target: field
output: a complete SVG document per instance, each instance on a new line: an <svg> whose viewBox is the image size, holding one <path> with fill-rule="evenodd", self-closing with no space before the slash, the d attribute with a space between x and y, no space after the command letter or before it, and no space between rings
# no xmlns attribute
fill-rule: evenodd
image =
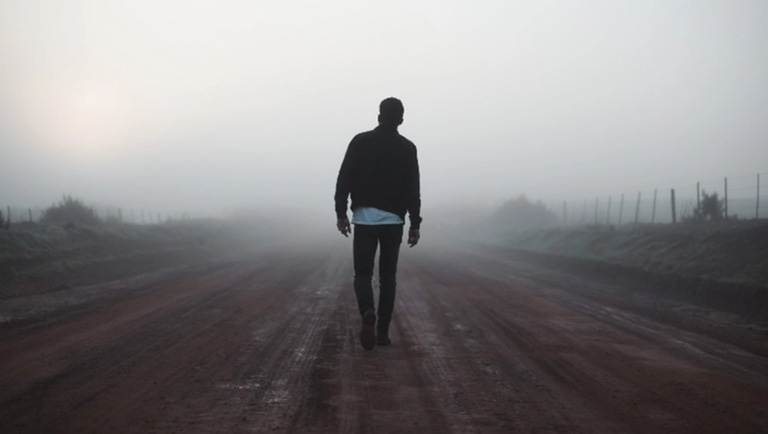
<svg viewBox="0 0 768 434"><path fill-rule="evenodd" d="M679 433L766 432L768 425L768 328L761 283L726 273L703 278L694 272L633 266L627 254L608 259L568 253L562 234L544 232L515 240L456 242L425 230L420 246L402 249L391 346L365 351L358 344L359 319L352 289L351 242L328 229L325 233L291 232L261 224L249 228L212 222L176 227L91 229L32 236L42 228L30 228L23 248L16 239L4 238L0 335L0 433L79 433L394 432ZM733 303L720 304L722 293L735 295Z"/></svg>

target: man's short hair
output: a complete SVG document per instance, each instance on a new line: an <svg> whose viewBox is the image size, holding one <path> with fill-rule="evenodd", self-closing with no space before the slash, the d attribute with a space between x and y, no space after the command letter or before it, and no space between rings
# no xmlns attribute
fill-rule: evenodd
<svg viewBox="0 0 768 434"><path fill-rule="evenodd" d="M380 104L379 109L380 120L387 123L400 123L403 119L404 111L404 107L402 103L398 98L390 97L383 100Z"/></svg>

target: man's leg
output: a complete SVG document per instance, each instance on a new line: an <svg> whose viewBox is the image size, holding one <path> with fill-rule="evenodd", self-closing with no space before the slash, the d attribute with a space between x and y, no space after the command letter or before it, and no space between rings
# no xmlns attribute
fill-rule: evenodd
<svg viewBox="0 0 768 434"><path fill-rule="evenodd" d="M377 329L380 337L379 343L384 345L388 344L388 332L393 312L396 292L396 278L399 250L402 239L403 229L403 225L385 225L379 226L380 258L379 266L380 282L380 289L378 315Z"/></svg>
<svg viewBox="0 0 768 434"><path fill-rule="evenodd" d="M354 284L359 310L362 316L362 326L360 332L360 342L363 348L367 350L374 349L376 342L375 326L376 318L374 310L374 304L372 284L372 278L374 259L378 240L374 226L356 225L354 231L353 250L355 274Z"/></svg>
<svg viewBox="0 0 768 434"><path fill-rule="evenodd" d="M375 255L378 242L375 226L355 225L353 239L354 277L354 289L356 294L359 311L362 316L367 310L374 309L374 300L372 284L372 279Z"/></svg>

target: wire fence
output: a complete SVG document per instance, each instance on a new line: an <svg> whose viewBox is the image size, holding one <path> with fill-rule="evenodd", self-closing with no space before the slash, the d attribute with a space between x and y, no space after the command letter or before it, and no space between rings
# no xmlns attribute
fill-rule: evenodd
<svg viewBox="0 0 768 434"><path fill-rule="evenodd" d="M561 225L587 225L664 224L680 222L693 218L697 209L701 209L701 201L704 195L717 194L718 199L722 201L723 219L768 219L768 189L766 183L768 172L752 175L747 175L702 181L675 188L656 188L596 197L592 199L570 200L549 203L548 209L557 215ZM94 206L96 213L101 221L142 225L147 225L202 218L185 212L164 212L153 210ZM7 205L0 213L6 224L10 223L39 222L44 214L45 208L14 208Z"/></svg>
<svg viewBox="0 0 768 434"><path fill-rule="evenodd" d="M725 178L694 183L675 188L658 188L610 195L580 200L567 200L560 203L549 203L549 209L558 216L561 225L583 225L587 224L606 225L673 223L684 221L695 218L705 195L716 195L722 206L722 218L726 220L761 219L768 218L768 189L765 185L768 173Z"/></svg>
<svg viewBox="0 0 768 434"><path fill-rule="evenodd" d="M101 222L146 225L161 224L176 221L190 220L203 217L185 212L180 212L160 211L140 209L128 209L116 207L107 207L93 206L92 208ZM43 217L45 212L45 208L36 207L32 208L23 208L7 206L3 209L0 209L0 214L5 223L15 224L26 223L39 223Z"/></svg>

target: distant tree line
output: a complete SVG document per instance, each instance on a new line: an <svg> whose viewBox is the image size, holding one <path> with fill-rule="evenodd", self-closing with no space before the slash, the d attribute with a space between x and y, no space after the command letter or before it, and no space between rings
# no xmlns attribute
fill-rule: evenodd
<svg viewBox="0 0 768 434"><path fill-rule="evenodd" d="M523 195L516 198L508 200L501 205L490 217L490 224L494 227L505 230L517 230L536 229L544 227L556 225L558 221L557 217L553 212L549 211L541 201L533 202Z"/></svg>

